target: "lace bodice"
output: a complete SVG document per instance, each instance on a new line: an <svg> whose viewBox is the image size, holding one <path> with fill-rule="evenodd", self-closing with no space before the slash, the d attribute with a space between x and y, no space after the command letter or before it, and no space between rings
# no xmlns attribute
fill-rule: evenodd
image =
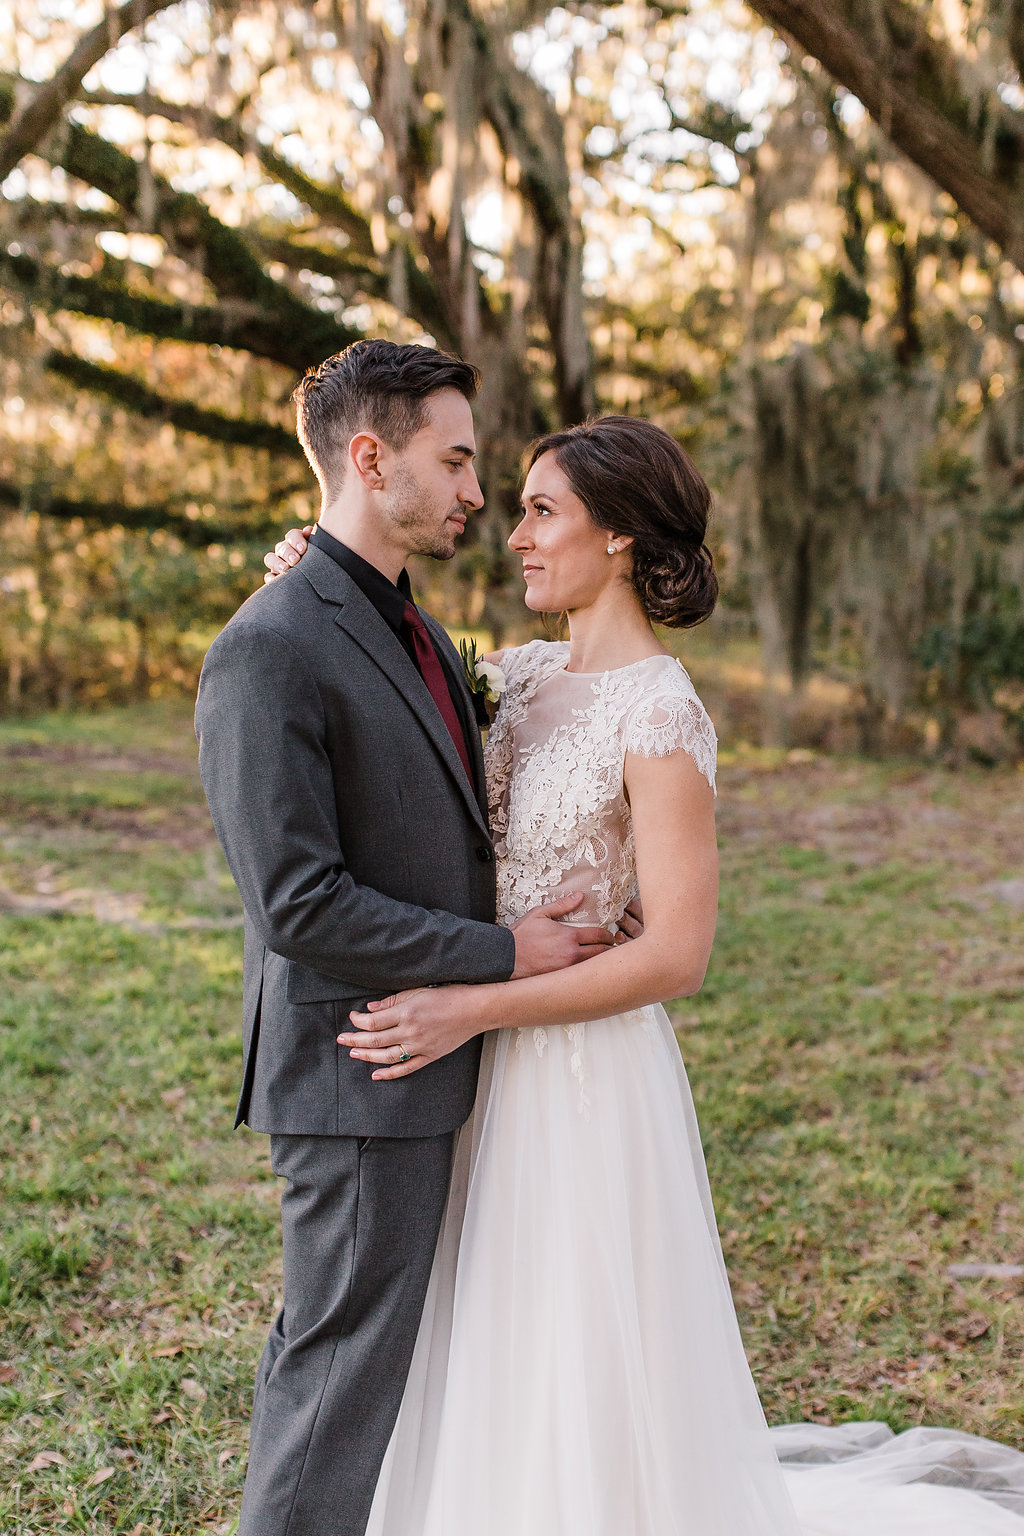
<svg viewBox="0 0 1024 1536"><path fill-rule="evenodd" d="M581 890L585 900L570 922L611 926L636 892L635 863L630 812L623 788L623 765L627 751L649 758L684 749L714 788L717 744L714 729L679 661L659 655L601 674L567 673L569 644L535 641L498 656L507 683L486 747L488 792L497 859L499 921L509 924L539 902Z"/></svg>

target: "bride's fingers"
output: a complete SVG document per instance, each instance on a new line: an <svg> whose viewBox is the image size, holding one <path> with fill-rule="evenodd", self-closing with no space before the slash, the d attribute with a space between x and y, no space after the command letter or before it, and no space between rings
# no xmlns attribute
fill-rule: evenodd
<svg viewBox="0 0 1024 1536"><path fill-rule="evenodd" d="M606 952L607 948L613 946L616 941L609 935L607 939L595 944L580 944L575 958L571 963L575 964L602 954Z"/></svg>
<svg viewBox="0 0 1024 1536"><path fill-rule="evenodd" d="M388 1067L404 1064L401 1060L401 1055L404 1049L396 1044L392 1044L386 1048L373 1050L360 1048L350 1050L350 1057L354 1060L363 1061L375 1066ZM413 1060L415 1053L409 1052L409 1057Z"/></svg>
<svg viewBox="0 0 1024 1536"><path fill-rule="evenodd" d="M395 1046L401 1043L397 1030L374 1030L372 1028L361 1032L351 1032L340 1034L337 1038L337 1042L351 1049L368 1050L377 1050Z"/></svg>
<svg viewBox="0 0 1024 1536"><path fill-rule="evenodd" d="M287 530L284 541L299 556L305 553L307 546L307 536L312 530L311 524L302 530L294 528Z"/></svg>
<svg viewBox="0 0 1024 1536"><path fill-rule="evenodd" d="M366 1006L367 1012L378 1012L396 1006L400 1000L399 994L395 994L382 1000L369 1002Z"/></svg>
<svg viewBox="0 0 1024 1536"><path fill-rule="evenodd" d="M388 1081L409 1075L414 1072L429 1064L427 1058L412 1056L408 1062L375 1070L372 1074L372 1081Z"/></svg>
<svg viewBox="0 0 1024 1536"><path fill-rule="evenodd" d="M400 1021L399 1017L387 1018L386 1014L393 1005L385 1003L373 1014L356 1010L350 1012L349 1017L352 1026L361 1031L380 1034L389 1029L397 1027ZM359 1043L364 1044L366 1039L362 1039Z"/></svg>

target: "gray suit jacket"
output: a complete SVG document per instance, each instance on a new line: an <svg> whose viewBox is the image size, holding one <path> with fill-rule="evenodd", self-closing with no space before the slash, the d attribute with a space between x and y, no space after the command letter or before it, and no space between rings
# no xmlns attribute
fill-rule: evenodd
<svg viewBox="0 0 1024 1536"><path fill-rule="evenodd" d="M351 1009L400 989L429 983L506 981L514 967L514 938L495 923L495 862L487 826L482 754L477 736L470 741L475 782L470 786L449 733L418 671L393 632L349 576L328 556L312 546L298 567L250 597L216 639L204 663L196 710L201 774L213 821L246 910L243 997L244 1074L236 1121L259 1131L286 1134L422 1137L443 1134L465 1121L472 1107L479 1061L479 1039L404 1079L374 1084L370 1068L335 1043ZM461 663L442 627L425 615L432 637L461 675Z"/></svg>

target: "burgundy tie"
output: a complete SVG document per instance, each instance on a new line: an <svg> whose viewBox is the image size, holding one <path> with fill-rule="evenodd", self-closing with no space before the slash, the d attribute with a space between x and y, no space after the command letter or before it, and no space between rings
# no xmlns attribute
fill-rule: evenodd
<svg viewBox="0 0 1024 1536"><path fill-rule="evenodd" d="M449 691L448 685L428 631L418 611L412 602L406 601L403 618L411 633L416 662L421 675L447 727L465 770L469 783L473 785L473 776L464 734Z"/></svg>

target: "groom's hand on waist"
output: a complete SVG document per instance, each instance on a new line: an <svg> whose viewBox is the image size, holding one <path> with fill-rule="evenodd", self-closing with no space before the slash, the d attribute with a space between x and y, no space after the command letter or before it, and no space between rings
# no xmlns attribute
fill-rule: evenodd
<svg viewBox="0 0 1024 1536"><path fill-rule="evenodd" d="M533 908L511 926L515 941L515 967L511 979L515 980L559 970L599 954L614 943L613 935L600 926L576 926L558 920L577 910L583 899L582 892L558 898L540 907Z"/></svg>

